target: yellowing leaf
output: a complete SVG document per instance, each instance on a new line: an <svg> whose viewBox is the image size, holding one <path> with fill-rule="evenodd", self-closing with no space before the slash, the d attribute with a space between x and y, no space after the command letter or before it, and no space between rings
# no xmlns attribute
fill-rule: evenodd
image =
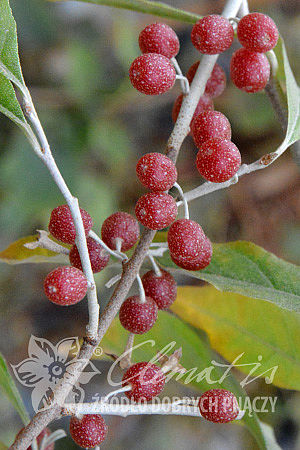
<svg viewBox="0 0 300 450"><path fill-rule="evenodd" d="M22 238L12 243L4 250L0 254L0 261L10 264L33 263L49 262L52 263L66 263L67 259L65 255L61 255L53 252L46 249L38 248L32 250L25 247L24 244L36 241L38 239L38 235L33 235Z"/></svg>
<svg viewBox="0 0 300 450"><path fill-rule="evenodd" d="M253 364L237 367L244 373L248 374L256 362L261 364L253 373L252 377L271 377L273 367L278 366L274 373L273 384L283 388L300 390L300 315L295 313L284 310L272 304L264 302L237 294L221 292L212 287L179 287L178 296L171 309L181 318L195 327L204 330L208 334L211 346L230 362L241 356L235 364Z"/></svg>

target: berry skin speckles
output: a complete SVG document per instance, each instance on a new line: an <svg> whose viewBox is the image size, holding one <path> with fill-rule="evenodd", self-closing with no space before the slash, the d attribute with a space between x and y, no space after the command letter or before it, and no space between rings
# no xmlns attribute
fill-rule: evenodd
<svg viewBox="0 0 300 450"><path fill-rule="evenodd" d="M239 411L238 403L236 398L232 392L222 389L212 389L202 394L199 400L198 406L201 414L206 420L216 423L227 423L235 420L238 415Z"/></svg>
<svg viewBox="0 0 300 450"><path fill-rule="evenodd" d="M237 35L239 40L243 47L244 47L251 51L264 53L273 49L276 45L278 40L279 34L278 30L273 20L269 16L259 13L252 13L245 16L239 21L237 29Z"/></svg>
<svg viewBox="0 0 300 450"><path fill-rule="evenodd" d="M222 53L230 47L234 38L234 30L228 19L218 15L208 15L199 20L193 27L191 34L192 43L196 49L202 53L212 55Z"/></svg>
<svg viewBox="0 0 300 450"><path fill-rule="evenodd" d="M201 146L197 155L196 163L199 173L208 181L216 183L220 183L228 180L234 176L241 164L241 156L239 150L231 141L217 138L213 138L208 140Z"/></svg>
<svg viewBox="0 0 300 450"><path fill-rule="evenodd" d="M179 219L172 224L168 232L167 240L171 258L178 266L188 270L198 270L207 266L210 262L212 254L212 248L209 240L205 235L200 225L194 221L189 219Z"/></svg>
<svg viewBox="0 0 300 450"><path fill-rule="evenodd" d="M164 270L160 270L161 276L157 275L152 269L143 275L142 281L146 296L150 297L155 301L157 305L160 310L167 309L173 304L176 299L177 293L177 284L175 280L172 275L168 272Z"/></svg>
<svg viewBox="0 0 300 450"><path fill-rule="evenodd" d="M70 433L72 438L76 444L83 448L93 448L103 442L107 436L108 428L102 416L98 414L88 414L90 415L85 415L80 419L75 416L71 417L70 424Z"/></svg>
<svg viewBox="0 0 300 450"><path fill-rule="evenodd" d="M176 79L176 73L173 65L168 58L162 55L159 55L155 53L145 53L134 60L130 68L129 73L131 83L138 91L147 95L158 95L166 92L173 87Z"/></svg>
<svg viewBox="0 0 300 450"><path fill-rule="evenodd" d="M143 334L150 330L153 326L157 318L158 309L157 305L152 298L146 297L145 303L141 301L140 296L136 295L128 298L123 303L120 309L119 314L119 319L121 324L124 328L132 333L137 334Z"/></svg>
<svg viewBox="0 0 300 450"><path fill-rule="evenodd" d="M87 244L92 270L95 274L99 272L106 267L109 261L109 255L107 251L98 243L93 239L89 237L87 240ZM71 249L69 254L69 258L71 265L81 270L82 270L81 260L76 244Z"/></svg>
<svg viewBox="0 0 300 450"><path fill-rule="evenodd" d="M135 212L138 220L146 227L153 230L159 230L167 227L173 223L178 213L176 202L172 196L168 194L162 193L151 192L146 194L141 197L136 204Z"/></svg>
<svg viewBox="0 0 300 450"><path fill-rule="evenodd" d="M214 138L220 138L230 140L231 138L231 127L229 122L225 115L220 112L216 111L205 111L197 116L194 120L191 126L191 131L195 144L199 149L203 143L209 139Z"/></svg>
<svg viewBox="0 0 300 450"><path fill-rule="evenodd" d="M140 362L130 367L126 372L123 377L122 384L123 386L130 385L133 387L130 391L125 392L125 395L131 400L136 402L143 401L150 401L154 397L158 395L163 390L165 383L165 376L161 369L154 364L147 362Z"/></svg>
<svg viewBox="0 0 300 450"><path fill-rule="evenodd" d="M52 211L48 228L51 234L57 239L62 242L70 244L74 244L76 235L76 231L71 212L68 205L62 205L57 207ZM80 208L81 214L86 235L87 236L93 225L92 217L84 210Z"/></svg>
<svg viewBox="0 0 300 450"><path fill-rule="evenodd" d="M118 240L122 241L121 242L121 251L127 251L136 243L139 238L139 226L137 220L131 215L125 212L116 212L108 217L103 223L101 230L101 235L102 239L109 248L116 250Z"/></svg>
<svg viewBox="0 0 300 450"><path fill-rule="evenodd" d="M153 191L165 191L169 190L173 186L177 179L177 172L175 164L166 156L162 154L158 153L148 153L140 158L137 164L136 168L136 172L139 179L142 184L146 187Z"/></svg>
<svg viewBox="0 0 300 450"><path fill-rule="evenodd" d="M178 257L174 256L171 252L170 254L172 261L178 266L186 270L195 271L202 270L210 264L212 257L213 250L212 245L209 239L205 237L202 242L201 252L199 254L195 259L190 259L183 257L178 256Z"/></svg>
<svg viewBox="0 0 300 450"><path fill-rule="evenodd" d="M65 306L74 305L83 299L87 291L87 280L82 271L74 267L64 266L55 269L46 276L44 283L44 290L46 295L50 301L58 305Z"/></svg>
<svg viewBox="0 0 300 450"><path fill-rule="evenodd" d="M268 82L270 75L270 65L266 56L262 53L255 52L248 50L245 48L241 48L234 53L231 60L230 71L232 82L240 89L249 93L254 93L263 90Z"/></svg>
<svg viewBox="0 0 300 450"><path fill-rule="evenodd" d="M139 45L142 53L156 53L164 56L170 59L178 54L180 46L178 38L175 32L172 28L165 24L161 23L154 23L149 25L143 29L139 36Z"/></svg>

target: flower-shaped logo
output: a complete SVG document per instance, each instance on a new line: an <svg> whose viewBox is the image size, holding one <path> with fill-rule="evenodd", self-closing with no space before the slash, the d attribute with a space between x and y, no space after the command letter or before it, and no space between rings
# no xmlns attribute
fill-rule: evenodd
<svg viewBox="0 0 300 450"><path fill-rule="evenodd" d="M15 375L19 382L24 386L32 389L31 399L33 408L35 412L44 409L49 408L55 399L55 388L62 378L67 378L72 371L72 365L82 363L89 371L82 372L79 378L73 387L65 401L67 403L74 402L78 403L84 401L84 391L80 385L86 384L97 374L101 373L90 361L85 365L84 361L76 358L80 348L79 342L77 337L72 337L61 340L56 346L52 345L48 340L31 336L28 348L28 353L29 357L16 365L11 365ZM73 358L68 360L69 354Z"/></svg>

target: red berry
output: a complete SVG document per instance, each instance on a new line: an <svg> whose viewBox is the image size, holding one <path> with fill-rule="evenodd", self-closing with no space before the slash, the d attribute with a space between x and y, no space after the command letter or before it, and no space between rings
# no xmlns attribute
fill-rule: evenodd
<svg viewBox="0 0 300 450"><path fill-rule="evenodd" d="M204 111L209 110L213 110L214 108L213 102L210 96L203 94L200 98L200 99L194 113L193 117L191 121L191 126L193 122L195 118L195 117ZM175 101L174 104L172 112L172 119L174 123L176 122L182 103L183 98L183 94L180 94Z"/></svg>
<svg viewBox="0 0 300 450"><path fill-rule="evenodd" d="M139 36L139 45L142 53L156 53L164 56L170 59L178 54L180 45L178 38L175 32L172 28L165 24L161 23L154 23L149 25L143 29Z"/></svg>
<svg viewBox="0 0 300 450"><path fill-rule="evenodd" d="M70 244L74 244L76 235L76 231L71 212L68 205L62 205L57 207L52 211L49 223L48 228L50 232L54 237L62 242ZM87 236L93 225L92 217L84 210L80 208L81 215L86 235Z"/></svg>
<svg viewBox="0 0 300 450"><path fill-rule="evenodd" d="M87 280L82 271L74 267L64 266L55 269L47 275L44 281L44 287L45 293L49 300L54 303L63 306L67 306L75 304L82 300L86 294L87 290Z"/></svg>
<svg viewBox="0 0 300 450"><path fill-rule="evenodd" d="M196 159L197 168L200 174L208 181L216 183L220 183L228 180L233 177L239 168L241 163L241 156L237 147L229 140L214 138L208 140L201 146Z"/></svg>
<svg viewBox="0 0 300 450"><path fill-rule="evenodd" d="M211 389L201 395L200 399L198 404L201 415L207 420L216 423L227 423L235 420L238 415L239 411L238 403L236 398L232 392L222 389Z"/></svg>
<svg viewBox="0 0 300 450"><path fill-rule="evenodd" d="M50 429L49 428L45 428L38 436L37 439L37 443L40 449L40 446L44 437L46 436L47 438L52 433ZM54 450L54 443L52 443L48 445L43 449L45 450ZM24 429L23 427L18 433L16 436L16 440L18 438L20 434ZM30 446L26 449L28 450L32 450L32 446Z"/></svg>
<svg viewBox="0 0 300 450"><path fill-rule="evenodd" d="M220 112L216 111L205 111L197 116L194 120L191 128L191 132L196 146L200 148L202 144L209 139L214 138L231 139L231 127L229 122L225 115Z"/></svg>
<svg viewBox="0 0 300 450"><path fill-rule="evenodd" d="M211 241L206 237L203 241L201 252L196 259L190 260L186 258L178 257L175 256L170 253L171 258L174 263L178 266L186 270L197 271L203 269L209 265L211 261L213 251Z"/></svg>
<svg viewBox="0 0 300 450"><path fill-rule="evenodd" d="M160 230L167 227L173 223L178 213L176 202L172 196L168 194L162 193L151 192L140 197L136 204L135 211L137 219L141 222L144 226L153 230Z"/></svg>
<svg viewBox="0 0 300 450"><path fill-rule="evenodd" d="M154 324L157 318L158 309L157 305L152 298L146 297L146 302L141 302L140 296L136 295L128 298L123 303L120 309L119 314L119 319L121 324L124 328L132 333L137 334L143 334L150 330Z"/></svg>
<svg viewBox="0 0 300 450"><path fill-rule="evenodd" d="M106 267L109 261L109 255L107 251L98 243L93 239L89 237L87 240L87 245L91 264L92 270L95 273L99 272ZM81 270L82 271L81 259L76 245L74 245L71 249L69 254L69 258L71 265Z"/></svg>
<svg viewBox="0 0 300 450"><path fill-rule="evenodd" d="M204 93L208 95L212 98L216 98L222 94L226 86L226 75L223 69L216 63L211 74L211 75L206 84L205 92ZM200 61L195 62L187 72L186 77L191 85L194 78L196 72L198 68Z"/></svg>
<svg viewBox="0 0 300 450"><path fill-rule="evenodd" d="M234 30L228 19L218 15L208 15L199 20L193 27L191 35L192 43L197 50L203 53L212 55L222 53L230 47L234 38Z"/></svg>
<svg viewBox="0 0 300 450"><path fill-rule="evenodd" d="M268 59L264 54L251 51L245 48L241 48L234 53L231 60L230 69L231 78L234 84L240 89L249 93L253 93L258 92L264 89L270 77L270 65Z"/></svg>
<svg viewBox="0 0 300 450"><path fill-rule="evenodd" d="M269 16L259 13L252 13L245 16L239 21L237 29L237 35L240 42L242 46L252 51L264 53L274 48L278 40L279 34L278 30L275 23Z"/></svg>
<svg viewBox="0 0 300 450"><path fill-rule="evenodd" d="M117 241L118 239L122 240L121 251L127 251L136 243L139 238L139 226L137 221L134 217L129 214L125 212L116 212L108 217L103 223L101 230L101 235L102 239L105 243L109 247L114 250L116 249Z"/></svg>
<svg viewBox="0 0 300 450"><path fill-rule="evenodd" d="M161 276L156 275L156 274L152 269L143 275L142 280L143 285L146 295L150 297L155 301L157 305L159 310L168 309L175 300L177 295L177 284L175 280L171 274L165 270L161 270Z"/></svg>
<svg viewBox="0 0 300 450"><path fill-rule="evenodd" d="M148 153L143 156L138 162L136 168L136 172L139 179L143 185L153 191L167 191L173 186L177 179L177 172L175 164L166 156L160 153Z"/></svg>
<svg viewBox="0 0 300 450"><path fill-rule="evenodd" d="M72 438L76 444L83 448L93 448L102 443L106 439L108 428L102 416L98 414L91 414L89 415L85 415L80 419L74 416L71 417L70 424L70 433Z"/></svg>
<svg viewBox="0 0 300 450"><path fill-rule="evenodd" d="M131 390L126 392L125 393L128 398L136 402L143 401L150 401L153 397L158 395L163 389L165 384L165 376L161 369L154 364L147 362L140 362L130 367L126 372L123 377L122 384L124 386L129 385L133 386Z"/></svg>
<svg viewBox="0 0 300 450"><path fill-rule="evenodd" d="M179 219L172 224L168 232L168 245L170 253L176 258L182 260L187 261L194 261L201 256L205 244L207 239L200 225L192 220L188 219Z"/></svg>
<svg viewBox="0 0 300 450"><path fill-rule="evenodd" d="M154 95L163 94L173 87L176 77L175 68L168 58L162 55L159 55L155 53L145 53L134 60L130 68L129 73L131 83L137 90L147 95Z"/></svg>

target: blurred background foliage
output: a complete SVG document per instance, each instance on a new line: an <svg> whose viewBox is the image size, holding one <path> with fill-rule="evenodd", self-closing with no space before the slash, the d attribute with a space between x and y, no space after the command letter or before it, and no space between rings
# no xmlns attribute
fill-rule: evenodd
<svg viewBox="0 0 300 450"><path fill-rule="evenodd" d="M163 151L172 128L171 107L180 89L179 85L165 95L157 97L143 96L131 87L128 76L130 62L139 54L138 35L142 27L158 19L150 16L75 2L51 3L41 0L11 0L11 5L18 27L20 54L23 71L58 164L71 190L94 218L95 231L99 232L103 219L118 209L133 212L136 200L144 192L135 175L135 163L144 152ZM202 225L211 239L216 242L244 239L251 241L291 262L299 263L300 180L298 167L289 151L270 168L247 176L229 190L217 192L190 204L191 216ZM17 363L26 357L28 340L31 334L48 338L54 343L67 336L83 335L86 318L86 303L62 310L46 301L42 289L43 279L50 265L0 266L1 303L0 348L10 363ZM64 202L46 170L35 156L19 130L2 115L0 125L0 248L4 249L13 240L34 232L37 228L46 229L51 209ZM244 428L230 425L218 427L189 418L143 416L126 418L109 417L110 436L102 449L164 449L214 449L254 449L256 445ZM282 139L282 131L264 94L248 95L239 91L229 83L225 93L215 101L215 109L224 112L231 121L234 141L241 151L244 162L249 162L275 149ZM250 395L275 395L279 396L277 412L269 417L262 413L262 419L275 426L276 435L284 449L295 449L300 447L297 429L299 422L299 395L267 386L261 380L248 386ZM267 13L274 18L285 41L291 65L299 81L300 61L297 57L300 41L300 4L298 0L250 0L250 10ZM190 137L184 143L178 162L179 182L186 191L202 182L195 166L196 149ZM177 31L182 45L178 60L184 73L199 56L189 41L190 25L167 21ZM21 423L0 393L0 434L3 441L10 443ZM216 0L173 0L168 3L202 15L221 12L224 2ZM108 300L110 291L102 287L112 274L97 274L102 305ZM173 395L188 394L188 389L170 383L169 390ZM230 55L226 53L220 57L220 63L228 74ZM74 448L71 439L57 443L57 448ZM109 387L98 382L91 389L101 392ZM26 404L30 410L29 392L22 391ZM108 363L103 363L102 371L108 370Z"/></svg>

